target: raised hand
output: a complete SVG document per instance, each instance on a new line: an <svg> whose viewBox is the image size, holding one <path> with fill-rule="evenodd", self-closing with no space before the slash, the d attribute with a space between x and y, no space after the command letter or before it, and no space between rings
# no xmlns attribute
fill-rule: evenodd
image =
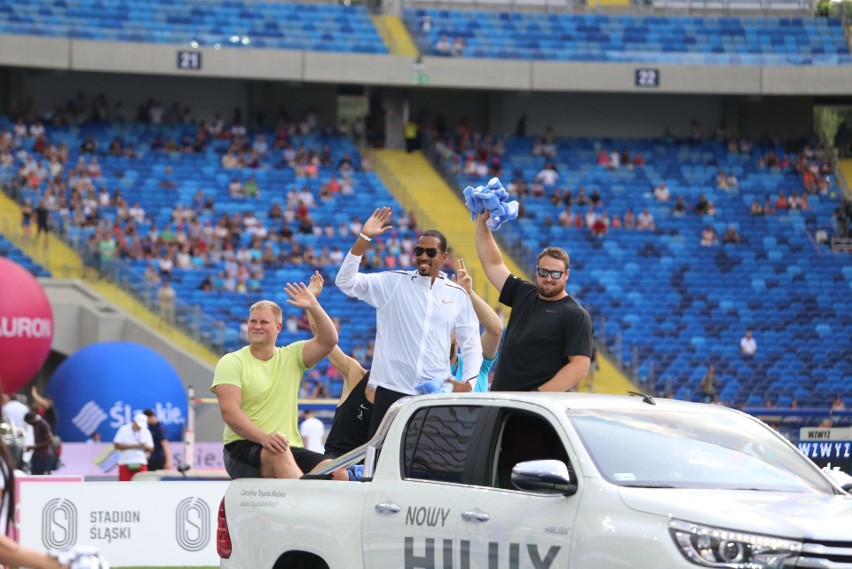
<svg viewBox="0 0 852 569"><path fill-rule="evenodd" d="M473 289L472 278L466 269L463 259L459 258L457 261L457 274L452 277L453 281L460 285L469 295Z"/></svg>
<svg viewBox="0 0 852 569"><path fill-rule="evenodd" d="M448 384L452 385L452 392L471 392L472 388L469 382L465 381L458 381L452 378L448 378L443 381Z"/></svg>
<svg viewBox="0 0 852 569"><path fill-rule="evenodd" d="M376 236L383 234L393 228L393 226L387 224L392 215L391 207L383 207L375 209L370 217L366 220L362 226L362 233L371 239Z"/></svg>
<svg viewBox="0 0 852 569"><path fill-rule="evenodd" d="M291 297L286 301L291 305L303 309L307 309L311 307L317 302L316 298L304 283L300 282L298 283L286 283L285 288L285 292Z"/></svg>
<svg viewBox="0 0 852 569"><path fill-rule="evenodd" d="M317 270L313 275L311 275L309 284L307 288L314 296L318 298L323 288L324 284L324 280L321 274Z"/></svg>

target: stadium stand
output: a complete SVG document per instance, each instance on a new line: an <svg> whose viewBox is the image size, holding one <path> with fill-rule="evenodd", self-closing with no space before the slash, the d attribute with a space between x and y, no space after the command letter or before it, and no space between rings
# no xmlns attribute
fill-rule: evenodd
<svg viewBox="0 0 852 569"><path fill-rule="evenodd" d="M365 7L318 3L280 2L240 2L195 0L177 3L167 0L152 0L128 2L104 2L96 0L42 0L23 3L10 0L1 0L0 5L0 34L9 34L62 37L74 39L107 40L231 48L258 48L370 53L388 53Z"/></svg>
<svg viewBox="0 0 852 569"><path fill-rule="evenodd" d="M253 301L271 297L282 306L285 318L301 314L287 305L284 282L306 281L316 266L323 274L327 284L322 301L348 331L341 338L341 347L349 353L360 343L364 352L374 336L370 307L338 293L332 285L337 266L330 257L333 248L346 252L355 234L348 225L374 209L376 203L395 203L375 173L362 170L362 159L350 139L334 133L315 132L287 137L295 153L318 156L328 152L328 165L319 165L314 174L281 163L281 149L269 153L264 168L223 168L221 159L232 147L231 137L210 140L200 152L167 152L164 145L195 133L194 127L178 126L92 124L82 127L48 127L51 144L68 148L68 168L60 178L80 187L90 187L75 199L73 190L61 190L51 213L53 228L79 251L87 264L98 266L109 278L121 281L153 308L159 284L145 274L150 262L156 267L157 280L168 279L177 292L176 324L202 331L201 338L220 352L241 348L240 325ZM32 188L19 176L25 160L18 157L13 168L0 168L0 174L11 181L19 198L35 203L57 189L46 181ZM388 244L391 252L404 260L413 246L414 230L403 225ZM215 254L210 234L200 227L217 225L225 216L237 221ZM168 271L160 270L159 259L179 257L181 234L192 247L190 267L178 264ZM259 188L258 197L231 196L228 185L235 178L245 182L253 177ZM106 263L96 249L107 233L117 238L116 260ZM90 166L94 156L102 173L79 186L78 161ZM315 203L309 209L310 227L300 227L298 205L305 191ZM271 236L256 242L251 225L239 223L250 212ZM323 378L328 364L323 363L314 379L327 382L331 396L338 394L343 385ZM193 229L189 218L175 220L175 209L190 207L199 224ZM281 336L281 343L310 337L305 328ZM117 139L124 148L133 148L133 157L107 151ZM146 212L138 223L129 217L129 209L137 204ZM225 291L226 269L235 269L233 288ZM33 138L20 138L21 148L30 153L35 143ZM89 140L99 149L91 156L80 149ZM201 290L205 276L215 281L214 291ZM107 205L99 204L97 198L104 189L111 195ZM274 204L282 205L282 217L269 216ZM291 237L279 237L284 225L292 228ZM386 265L382 259L370 257L367 265ZM0 129L14 127L7 119L0 123ZM273 257L260 259L268 248ZM369 255L384 255L376 247ZM339 166L351 161L352 170ZM34 273L41 271L30 261ZM276 133L266 132L271 141Z"/></svg>
<svg viewBox="0 0 852 569"><path fill-rule="evenodd" d="M810 239L819 229L834 231L830 224L838 200L827 195L836 189L830 184L809 196L810 209L780 209L773 215L752 215L753 200L774 202L779 192L802 195L802 178L791 165L767 167L765 156L796 163L799 150L778 145L708 141L573 139L554 139L556 186L537 186L538 172L552 159L532 154L541 139L513 137L506 140L500 167L505 179L529 184L522 198L524 217L502 229L503 237L523 243L528 255L548 243L563 243L575 258L570 290L591 309L601 341L651 390L697 400L698 384L709 362L716 366L720 398L734 405L754 404L757 398L826 406L852 371L846 354L852 328L842 291L852 287L852 275L844 256L832 255ZM348 224L377 204L394 200L375 174L355 169L346 175L358 191L328 193L329 183L342 177L337 165L347 155L356 169L362 164L357 150L348 138L330 132L291 136L292 147L304 149L328 148L327 165L318 168L315 178L270 156L264 168L224 168L221 159L231 148L230 138L213 139L200 152L167 152L158 145L188 136L186 126L92 124L85 127L48 128L50 140L70 148L68 164L91 161L80 150L88 139L94 141L102 174L92 180L91 200L103 189L113 189L110 202L87 220L57 207L53 222L81 252L94 234L115 230L126 242L118 247L125 260L101 270L125 273L123 279L153 307L157 288L145 271L164 256L176 260L182 248L165 235L201 235L203 230L175 216L187 205L202 226L218 224L224 215L257 218L270 235L279 235L284 224L294 228L293 240L257 238L248 224L233 229L223 251L191 251L189 265L155 273L170 280L178 294L177 324L196 327L201 316L219 326L204 326L207 341L225 352L241 346L239 324L252 301L271 296L285 307L285 317L297 315L286 308L281 282L304 280L316 265L330 283L337 268L329 251L349 248L353 231ZM648 208L656 219L654 231L609 227L602 236L588 230L584 222L563 227L558 217L564 208L561 189L572 187L575 200L581 188L598 189L604 210L621 219L629 208L638 213ZM372 338L368 308L328 288L323 301L349 332L340 338L345 351L363 351ZM269 216L275 202L296 215L301 192L310 193L312 228L301 232L296 220ZM700 245L700 233L708 225L720 236L732 225L740 234L739 244ZM613 148L644 159L639 167L598 162ZM752 329L760 347L752 359L739 355L739 341L745 326ZM229 194L229 182L255 180L260 192L255 198ZM134 224L121 212L122 204L138 204L147 212L145 220ZM701 193L711 198L716 213L699 215L692 210ZM117 140L134 149L138 156L112 155L106 151ZM657 202L651 190L662 181L670 188L671 202ZM225 268L237 268L243 278L227 291ZM37 202L45 190L21 187L19 197ZM482 184L482 175L461 176L455 186ZM735 187L717 188L719 172L736 178ZM688 206L684 215L675 215L671 205L680 196ZM451 170L469 159L453 153L447 157ZM134 234L151 258L132 253ZM388 248L398 259L404 258L399 241ZM372 257L369 266L385 267L384 258ZM415 236L410 229L398 233L402 242ZM288 339L307 337L307 330L297 329ZM574 214L585 215L587 207L574 204ZM209 276L214 290L203 290L202 283ZM227 250L246 256L237 264ZM333 397L340 383L327 382ZM26 138L23 147L32 149L33 139ZM161 242L149 243L157 231ZM260 262L268 247L272 255Z"/></svg>
<svg viewBox="0 0 852 569"><path fill-rule="evenodd" d="M627 367L632 367L644 388L684 399L700 400L699 384L709 364L715 365L720 399L731 405L761 405L766 398L785 407L794 399L802 406L827 406L836 393L845 392L852 369L847 350L852 343L852 317L847 307L852 278L847 255L832 255L826 245L814 245L813 236L820 229L834 233L833 217L840 201L831 183L809 196L809 209L779 209L770 215L753 215L750 206L754 200L775 202L779 193L802 195L802 176L792 167L767 166L764 158L774 152L783 163L788 157L783 145L755 144L745 152L722 141L555 139L556 158L533 155L533 147L541 142L529 137L510 137L499 162L504 181L528 184L521 200L525 216L501 229L505 242L523 241L529 267L538 251L547 244L562 244L575 259L569 289L589 308L595 320L597 335ZM648 207L657 228L647 231L609 226L599 236L587 226L588 205L577 205L580 187L590 194L597 188L602 204L591 210L621 219L629 208L637 214ZM643 166L598 164L602 149L643 156ZM752 330L760 346L754 357L741 356L739 342L747 327ZM534 180L549 161L560 175L555 185L543 187ZM564 189L572 189L572 219L566 228L560 222ZM445 153L448 171L459 170L473 154ZM700 194L706 194L716 210L712 215L694 212ZM702 229L712 226L720 241L708 247L699 243ZM652 189L662 181L669 187L671 201L657 202ZM736 177L737 185L723 190L717 186L719 171ZM484 184L483 177L466 175L460 170L457 186ZM732 225L741 237L738 243L721 243L721 236ZM673 205L679 195L687 205L683 215L675 215ZM791 164L800 159L802 146L787 148Z"/></svg>
<svg viewBox="0 0 852 569"><path fill-rule="evenodd" d="M707 140L557 138L554 169L561 174L557 187L597 189L610 216L649 209L657 224L651 232L606 227L600 234L558 223L562 207L551 191L523 197L525 216L503 229L504 241L521 243L519 262L530 265L529 255L546 243L566 244L575 262L569 288L593 313L600 341L649 391L695 400L707 365L713 363L719 377L719 398L732 405L758 406L767 398L783 405L795 399L801 406L826 406L838 392L847 393L852 370L848 292L852 281L847 259L811 239L820 232L835 233L831 217L838 203L835 183L808 195L810 208L754 216L750 204L803 191L802 179L788 168L759 164L771 152L795 163L795 153L782 146L756 143L748 151L729 150L726 143ZM280 149L259 168L222 165L232 147L229 139L215 137L185 152L183 140L196 141L196 126L110 123L90 123L48 128L50 142L68 147L66 174L81 157L91 164L82 147L91 140L102 171L83 203L107 189L111 202L94 210L55 207L52 221L90 264L96 266L102 234L116 232L118 250L151 247L151 259L119 253L119 261L97 265L107 277L121 282L156 308L157 279L168 278L177 291L176 324L192 329L219 352L242 346L239 323L252 301L272 296L290 316L280 284L306 278L316 264L330 284L337 269L331 251L350 247L354 224L377 203L393 203L392 196L345 136L316 130L288 136L295 148L328 148L329 161L312 173L279 163ZM407 8L403 18L425 55L445 55L434 47L442 37L460 42L446 54L502 60L820 67L851 65L852 59L840 19L797 16L690 16L511 11L505 5L494 11L434 8ZM110 3L94 0L0 1L0 34L233 48L388 53L366 7L319 3L152 0ZM341 336L343 350L368 356L373 312L327 286L323 302L348 332ZM502 180L532 184L546 160L532 155L533 137L503 139ZM234 256L246 252L242 264L231 259L229 252L184 251L175 242L225 218L238 220L225 237ZM366 269L386 267L386 253L404 266L406 246L415 235L414 224L372 252ZM312 195L311 228L271 214L275 201L295 215L301 191ZM618 149L645 156L642 166L610 168L597 162L601 149ZM662 181L690 210L681 217L653 198L652 188ZM739 233L739 244L700 245L702 231L709 226L720 238L730 226ZM354 168L347 178L355 192L328 191L329 184L343 181L337 164L348 154ZM47 271L3 239L0 254L17 257L36 275ZM739 355L739 337L750 327L759 344L753 359ZM234 178L245 186L253 176L259 196L232 195L227 188ZM702 192L712 199L716 214L697 215L691 210ZM147 212L141 222L115 221L134 202ZM244 221L250 211L275 239L259 238ZM44 189L18 185L16 196L36 202L45 196ZM162 271L158 258L187 256L191 265ZM484 183L489 174L454 178L455 188ZM325 366L312 378L324 384L334 398L341 384L323 377ZM0 181L9 183L24 158L18 155L13 169L0 167ZM716 188L719 171L736 176L736 187ZM226 287L224 272L231 265L245 274ZM453 153L444 166L460 170L467 156ZM199 224L175 216L175 207L189 207ZM23 137L20 150L32 153L37 140ZM308 337L299 327L281 342ZM0 130L16 128L9 119L0 119ZM116 140L124 151L114 154L108 149ZM283 225L291 225L292 237L282 235ZM270 146L278 133L265 130ZM155 232L163 242L148 244Z"/></svg>
<svg viewBox="0 0 852 569"><path fill-rule="evenodd" d="M0 235L0 256L7 258L17 263L23 267L36 277L41 277L52 278L52 273L34 260L22 250L14 245L10 240L2 235Z"/></svg>
<svg viewBox="0 0 852 569"><path fill-rule="evenodd" d="M433 8L406 9L405 21L414 37L418 37L421 50L429 54L484 58L568 61L695 64L708 65L846 65L852 63L852 58L839 18L763 17L646 16L626 14L573 14L559 13L450 10ZM458 49L451 46L443 50L437 47L442 38L450 42L460 41ZM424 17L431 22L427 33L422 33Z"/></svg>

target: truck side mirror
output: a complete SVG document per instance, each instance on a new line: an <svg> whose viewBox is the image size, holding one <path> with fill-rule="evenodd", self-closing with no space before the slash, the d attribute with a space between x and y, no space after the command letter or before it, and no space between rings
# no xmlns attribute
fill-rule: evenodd
<svg viewBox="0 0 852 569"><path fill-rule="evenodd" d="M574 494L578 487L572 480L566 464L559 460L548 459L517 463L512 469L511 480L514 486L521 490L540 493L570 495Z"/></svg>

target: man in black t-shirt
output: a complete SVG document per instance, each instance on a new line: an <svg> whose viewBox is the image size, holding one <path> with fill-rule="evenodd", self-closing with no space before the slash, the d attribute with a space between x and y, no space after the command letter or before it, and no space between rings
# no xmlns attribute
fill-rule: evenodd
<svg viewBox="0 0 852 569"><path fill-rule="evenodd" d="M569 269L568 253L557 247L547 247L538 255L535 284L526 281L510 272L486 223L489 216L487 210L478 215L476 221L476 250L486 275L500 293L500 302L513 308L506 330L491 389L493 391L566 391L574 387L587 375L593 348L593 326L588 314L565 290Z"/></svg>

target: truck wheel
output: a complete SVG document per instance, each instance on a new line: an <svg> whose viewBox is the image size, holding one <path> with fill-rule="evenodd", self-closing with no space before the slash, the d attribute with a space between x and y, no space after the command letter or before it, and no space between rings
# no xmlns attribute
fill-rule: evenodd
<svg viewBox="0 0 852 569"><path fill-rule="evenodd" d="M308 552L292 551L281 556L276 562L273 569L330 569L323 559L316 555Z"/></svg>

